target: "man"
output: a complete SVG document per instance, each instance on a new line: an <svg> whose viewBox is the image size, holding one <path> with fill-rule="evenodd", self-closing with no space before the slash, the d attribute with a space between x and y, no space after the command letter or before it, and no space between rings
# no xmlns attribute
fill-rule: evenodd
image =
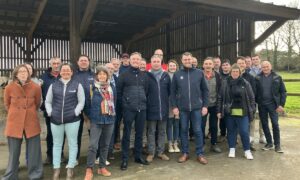
<svg viewBox="0 0 300 180"><path fill-rule="evenodd" d="M180 115L180 121L181 127L180 132L181 136L182 155L177 162L181 163L185 162L189 159L188 130L190 121L192 122L195 139L196 147L196 152L198 161L203 164L207 164L208 162L204 156L203 151L203 136L201 126L202 116L205 116L207 114L208 98L208 88L202 71L198 69L192 67L191 60L192 62L192 54L186 51L182 56L181 60L184 68L176 72L173 77L171 89L171 102L174 115Z"/></svg>
<svg viewBox="0 0 300 180"><path fill-rule="evenodd" d="M219 73L220 71L221 64L221 60L220 56L217 56L213 58L214 66L214 70Z"/></svg>
<svg viewBox="0 0 300 180"><path fill-rule="evenodd" d="M246 66L246 71L249 72L251 68L252 64L252 61L250 56L245 56Z"/></svg>
<svg viewBox="0 0 300 180"><path fill-rule="evenodd" d="M228 76L229 78L231 67L230 61L229 59L225 59L222 61L220 75L222 81L226 79ZM222 142L226 141L226 133L227 129L226 124L226 116L224 116L224 117L220 119L219 125L220 131L220 136L219 141Z"/></svg>
<svg viewBox="0 0 300 180"><path fill-rule="evenodd" d="M112 58L110 63L112 63L114 67L114 76L115 74L117 78L119 75L120 64L120 60L116 58Z"/></svg>
<svg viewBox="0 0 300 180"><path fill-rule="evenodd" d="M119 75L124 72L130 67L129 60L129 55L127 53L123 53L121 56L121 61L122 63L119 69Z"/></svg>
<svg viewBox="0 0 300 180"><path fill-rule="evenodd" d="M261 73L261 61L259 55L255 54L252 58L252 66L249 71L250 74L255 77L259 74ZM265 144L267 143L266 140L263 130L262 125L260 120L259 125L259 134L260 138L259 139L259 143Z"/></svg>
<svg viewBox="0 0 300 180"><path fill-rule="evenodd" d="M141 71L146 71L146 66L147 64L145 59L143 57L140 63L139 68Z"/></svg>
<svg viewBox="0 0 300 180"><path fill-rule="evenodd" d="M140 62L142 58L141 54L137 52L133 52L130 57L130 66L126 72L120 74L118 81L117 87L117 91L118 101L122 100L123 118L124 122L124 126L122 142L122 157L121 170L126 170L128 166L129 153L130 135L131 131L132 123L135 122L135 131L136 129L135 137L134 154L136 163L147 165L150 164L142 158L142 141L144 125L146 118L146 109L148 86L148 77L146 73L140 71L139 68Z"/></svg>
<svg viewBox="0 0 300 180"><path fill-rule="evenodd" d="M256 95L256 85L255 78L246 71L246 58L242 57L244 56L240 56L238 57L237 58L237 65L239 66L241 73L241 77L248 81L253 91L255 97ZM252 120L250 123L250 149L251 151L255 151L256 150L254 146L254 142L255 124L255 120Z"/></svg>
<svg viewBox="0 0 300 180"><path fill-rule="evenodd" d="M256 77L257 91L257 98L256 98L258 105L260 119L262 123L263 129L266 136L267 143L263 149L264 150L268 150L273 149L272 136L269 129L268 120L269 115L271 120L272 125L274 142L275 147L275 151L279 153L283 153L280 143L280 131L278 121L278 113L284 112L284 107L286 100L286 89L283 81L281 76L276 73L272 71L272 67L270 61L262 61L262 72Z"/></svg>
<svg viewBox="0 0 300 180"><path fill-rule="evenodd" d="M198 61L196 57L193 57L192 60L192 65L194 68L198 68Z"/></svg>
<svg viewBox="0 0 300 180"><path fill-rule="evenodd" d="M94 83L94 74L91 69L90 66L90 60L88 56L86 55L80 55L77 61L77 65L78 67L77 71L74 72L73 78L77 80L82 86L84 90L85 95L85 99L88 99L88 95L90 94L90 85ZM78 160L80 156L81 144L81 143L83 128L84 121L87 120L87 119L83 113L85 109L84 107L84 109L79 116L80 116L81 122L80 120L80 125L78 133L78 148L77 159L77 163L78 165Z"/></svg>
<svg viewBox="0 0 300 180"><path fill-rule="evenodd" d="M222 152L220 148L217 146L218 128L217 107L217 100L219 89L221 85L221 78L219 74L212 69L214 69L214 65L213 58L209 57L208 57L204 60L203 64L204 74L205 80L208 86L209 91L208 102L209 123L209 128L211 135L211 146L210 150L213 152L220 153ZM207 119L208 113L207 115L203 116L202 122L202 126L203 138L205 135L205 130Z"/></svg>
<svg viewBox="0 0 300 180"><path fill-rule="evenodd" d="M156 151L158 157L163 160L169 160L169 158L164 152L165 148L166 130L167 123L169 112L169 98L170 92L171 80L168 73L164 72L161 65L162 60L160 56L154 54L151 59L151 70L148 74L149 85L147 101L147 112L148 142L147 140L148 146L148 151L149 155L147 157L147 162L152 162ZM155 136L157 132L157 141Z"/></svg>
<svg viewBox="0 0 300 180"><path fill-rule="evenodd" d="M43 110L47 128L47 135L46 139L47 145L47 152L46 150L47 158L44 164L52 164L52 159L53 155L52 150L53 152L53 138L51 129L50 118L47 113L46 111L44 101L45 103L47 93L49 88L51 84L58 80L60 77L59 72L60 74L60 70L59 70L61 63L62 63L60 58L58 57L52 57L49 62L50 66L50 67L41 77L43 83L41 87L42 89L42 94L43 102L41 106L41 110Z"/></svg>

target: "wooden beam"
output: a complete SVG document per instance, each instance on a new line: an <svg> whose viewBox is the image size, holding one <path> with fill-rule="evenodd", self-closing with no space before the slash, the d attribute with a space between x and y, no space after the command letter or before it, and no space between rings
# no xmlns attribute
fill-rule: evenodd
<svg viewBox="0 0 300 180"><path fill-rule="evenodd" d="M254 40L251 44L251 49L253 49L258 45L262 43L265 39L273 33L279 28L287 21L285 20L279 20L281 21L277 21L272 24L261 36Z"/></svg>
<svg viewBox="0 0 300 180"><path fill-rule="evenodd" d="M92 21L93 17L95 11L97 6L98 0L89 0L84 13L83 17L81 21L80 28L80 32L81 38L84 38L87 32L88 28L90 25Z"/></svg>
<svg viewBox="0 0 300 180"><path fill-rule="evenodd" d="M29 31L27 36L29 37L27 38L32 38L34 32L39 22L41 15L42 15L45 8L48 0L43 0L41 1L40 2L39 7L38 7L36 15L35 14L34 19L32 23Z"/></svg>
<svg viewBox="0 0 300 180"><path fill-rule="evenodd" d="M77 66L77 62L76 64L78 58L81 53L81 47L80 28L80 0L69 0L69 6L70 30L70 62L75 66Z"/></svg>
<svg viewBox="0 0 300 180"><path fill-rule="evenodd" d="M252 12L250 13L269 15L279 18L294 19L298 19L300 16L300 10L292 8L282 7L284 6L278 6L271 4L263 3L250 0L246 1L246 0L208 0L180 0L183 2L188 2L200 4L204 4L212 6L216 6L224 8L227 8L235 10L240 10L246 12Z"/></svg>

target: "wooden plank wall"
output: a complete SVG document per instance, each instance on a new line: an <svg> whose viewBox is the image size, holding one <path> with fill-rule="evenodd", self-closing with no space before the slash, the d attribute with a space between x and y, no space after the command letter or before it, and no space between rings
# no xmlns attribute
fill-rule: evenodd
<svg viewBox="0 0 300 180"><path fill-rule="evenodd" d="M69 51L69 41L67 40L44 39L38 38L34 38L33 43L31 47L31 57L32 63L37 71L38 75L42 74L49 66L49 59L52 57L57 56L61 58L63 62L70 62ZM0 76L9 76L11 72L14 67L25 62L26 56L26 37L0 36ZM99 43L89 42L82 42L81 47L81 53L88 55L93 63L93 66L97 64L103 64L110 61L110 59L114 57L118 58L122 50L122 45L118 44Z"/></svg>
<svg viewBox="0 0 300 180"><path fill-rule="evenodd" d="M203 15L198 11L185 13L187 14L174 20L162 27L157 31L150 34L146 37L133 43L131 46L130 51L138 51L142 53L145 58L149 60L155 49L159 48L163 49L164 52L170 52L170 54L164 57L164 61L167 62L167 57L179 60L182 53L186 51L192 52L192 53L198 60L201 63L204 58L210 56L215 56L219 55L224 58L228 58L233 62L238 55L243 55L247 45L245 36L249 35L249 22L234 17L222 16L209 16ZM167 36L169 36L169 47L167 44ZM167 48L171 49L168 51ZM169 29L169 31L165 30Z"/></svg>

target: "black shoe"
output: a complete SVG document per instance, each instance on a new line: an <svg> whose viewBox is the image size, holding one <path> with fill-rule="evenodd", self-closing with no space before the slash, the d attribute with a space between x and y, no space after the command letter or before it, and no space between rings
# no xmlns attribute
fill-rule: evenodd
<svg viewBox="0 0 300 180"><path fill-rule="evenodd" d="M51 165L52 163L52 158L49 157L48 156L44 162L45 165Z"/></svg>
<svg viewBox="0 0 300 180"><path fill-rule="evenodd" d="M114 155L111 151L109 154L108 152L108 159L113 160L115 159Z"/></svg>
<svg viewBox="0 0 300 180"><path fill-rule="evenodd" d="M120 169L124 171L125 170L127 170L128 164L128 162L126 161L122 161L120 168Z"/></svg>
<svg viewBox="0 0 300 180"><path fill-rule="evenodd" d="M280 145L276 145L278 146L275 146L275 152L279 153L283 153L284 152L281 148Z"/></svg>
<svg viewBox="0 0 300 180"><path fill-rule="evenodd" d="M256 149L253 144L250 144L250 150L252 151L256 151Z"/></svg>
<svg viewBox="0 0 300 180"><path fill-rule="evenodd" d="M138 158L134 160L136 161L134 162L145 165L149 165L149 162L145 160L142 158Z"/></svg>
<svg viewBox="0 0 300 180"><path fill-rule="evenodd" d="M272 150L274 148L273 145L268 143L269 144L267 144L261 149L267 151L268 150Z"/></svg>
<svg viewBox="0 0 300 180"><path fill-rule="evenodd" d="M223 151L216 145L211 145L210 151L211 149L211 151L216 153L220 153Z"/></svg>

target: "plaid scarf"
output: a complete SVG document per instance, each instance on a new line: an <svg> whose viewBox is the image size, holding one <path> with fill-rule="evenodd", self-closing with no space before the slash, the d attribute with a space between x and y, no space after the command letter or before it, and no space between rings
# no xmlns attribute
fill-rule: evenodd
<svg viewBox="0 0 300 180"><path fill-rule="evenodd" d="M115 112L114 101L113 92L112 88L109 83L105 83L97 82L95 80L95 87L96 87L103 98L102 102L101 103L101 113L106 115L110 115L114 116L116 114Z"/></svg>

